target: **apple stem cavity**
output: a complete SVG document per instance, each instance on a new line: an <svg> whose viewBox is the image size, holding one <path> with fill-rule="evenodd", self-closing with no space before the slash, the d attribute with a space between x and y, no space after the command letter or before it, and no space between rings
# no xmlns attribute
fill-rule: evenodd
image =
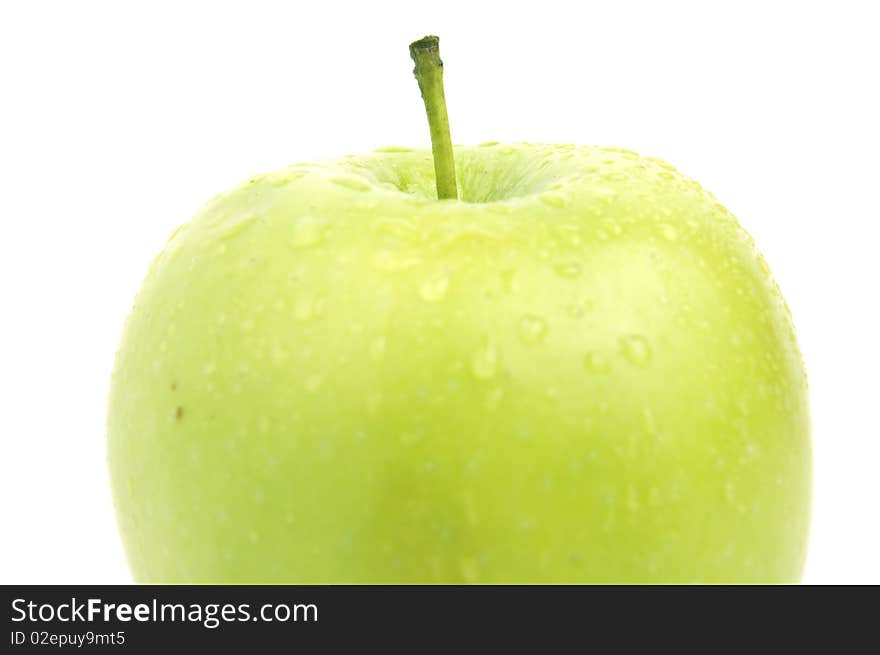
<svg viewBox="0 0 880 655"><path fill-rule="evenodd" d="M458 193L453 151L443 83L443 64L439 54L439 38L435 36L427 36L410 44L410 54L415 63L414 74L418 82L428 118L431 139L438 199L458 199Z"/></svg>

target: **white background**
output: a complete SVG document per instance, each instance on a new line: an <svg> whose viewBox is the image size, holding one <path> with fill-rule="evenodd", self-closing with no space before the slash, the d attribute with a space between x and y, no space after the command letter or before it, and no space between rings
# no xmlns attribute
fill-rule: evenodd
<svg viewBox="0 0 880 655"><path fill-rule="evenodd" d="M173 228L190 217L207 198L252 174L311 159L363 152L388 144L427 145L427 128L407 49L409 41L431 32L441 36L453 137L457 143L520 140L616 145L663 157L713 191L755 236L791 305L810 378L814 427L815 479L813 527L805 582L880 582L880 321L878 317L880 210L880 113L876 3L867 2L465 2L249 2L4 2L0 11L0 286L0 582L126 582L130 580L112 513L104 455L104 413L112 359L124 318L150 260Z"/></svg>

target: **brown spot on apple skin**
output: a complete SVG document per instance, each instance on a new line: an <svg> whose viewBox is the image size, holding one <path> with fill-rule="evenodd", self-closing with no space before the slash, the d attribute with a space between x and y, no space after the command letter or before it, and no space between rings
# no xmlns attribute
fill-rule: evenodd
<svg viewBox="0 0 880 655"><path fill-rule="evenodd" d="M170 387L171 391L176 391L177 387L177 383L178 382L175 381L171 382Z"/></svg>
<svg viewBox="0 0 880 655"><path fill-rule="evenodd" d="M177 406L176 409L175 413L175 417L178 421L182 419L184 414L184 410L182 406Z"/></svg>

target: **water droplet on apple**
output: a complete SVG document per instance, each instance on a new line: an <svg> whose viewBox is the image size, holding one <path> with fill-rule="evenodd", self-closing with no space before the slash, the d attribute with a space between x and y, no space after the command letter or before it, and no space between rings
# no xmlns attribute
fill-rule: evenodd
<svg viewBox="0 0 880 655"><path fill-rule="evenodd" d="M371 416L375 416L382 404L384 399L382 393L377 391L371 391L367 397L367 408L368 412Z"/></svg>
<svg viewBox="0 0 880 655"><path fill-rule="evenodd" d="M406 270L412 268L420 263L419 259L389 250L384 250L375 254L371 260L371 265L377 270L385 272L396 272Z"/></svg>
<svg viewBox="0 0 880 655"><path fill-rule="evenodd" d="M725 487L724 492L726 501L731 504L735 503L736 497L736 492L735 485L729 481L725 483Z"/></svg>
<svg viewBox="0 0 880 655"><path fill-rule="evenodd" d="M375 149L374 152L381 153L401 153L412 152L413 150L412 148L404 146L391 145L387 146L381 147Z"/></svg>
<svg viewBox="0 0 880 655"><path fill-rule="evenodd" d="M498 357L496 349L491 341L487 341L484 345L475 352L472 358L471 365L472 374L478 379L490 379L496 374L498 363Z"/></svg>
<svg viewBox="0 0 880 655"><path fill-rule="evenodd" d="M573 303L567 307L567 312L568 316L575 319L584 317L585 311L584 307L582 303Z"/></svg>
<svg viewBox="0 0 880 655"><path fill-rule="evenodd" d="M389 218L377 222L374 229L376 233L408 241L417 241L420 235L417 226L405 219Z"/></svg>
<svg viewBox="0 0 880 655"><path fill-rule="evenodd" d="M561 193L550 191L540 194L539 199L545 204L554 208L561 208L565 206L567 201L566 197Z"/></svg>
<svg viewBox="0 0 880 655"><path fill-rule="evenodd" d="M628 511L632 513L638 512L640 508L640 502L638 497L638 493L634 485L631 484L627 486L626 499L625 504Z"/></svg>
<svg viewBox="0 0 880 655"><path fill-rule="evenodd" d="M601 181L608 183L626 182L629 175L627 172L618 169L614 166L615 162L612 159L609 163L612 167L606 170L600 172L599 176Z"/></svg>
<svg viewBox="0 0 880 655"><path fill-rule="evenodd" d="M285 362L288 356L287 351L276 341L272 346L270 353L270 358L272 362L275 366L279 366Z"/></svg>
<svg viewBox="0 0 880 655"><path fill-rule="evenodd" d="M666 170L675 172L676 169L670 163L665 160L656 157L650 156L645 156L641 158L645 161L652 163L657 166L661 168Z"/></svg>
<svg viewBox="0 0 880 655"><path fill-rule="evenodd" d="M500 405L504 395L504 390L500 387L496 387L489 391L486 397L485 404L486 409L491 412L494 412Z"/></svg>
<svg viewBox="0 0 880 655"><path fill-rule="evenodd" d="M371 358L375 361L380 361L384 358L387 342L385 336L381 335L372 340L370 344L369 350Z"/></svg>
<svg viewBox="0 0 880 655"><path fill-rule="evenodd" d="M348 189L355 191L368 191L371 187L370 183L365 179L361 177L351 176L345 176L343 177L339 177L331 178L331 182Z"/></svg>
<svg viewBox="0 0 880 655"><path fill-rule="evenodd" d="M530 314L522 317L520 321L518 333L521 341L527 345L533 345L542 341L546 335L547 331L547 325L544 319L539 316Z"/></svg>
<svg viewBox="0 0 880 655"><path fill-rule="evenodd" d="M467 242L497 241L503 238L502 234L494 232L491 230L478 225L465 225L463 226L445 226L442 232L444 236L441 243L445 247L451 246L458 243Z"/></svg>
<svg viewBox="0 0 880 655"><path fill-rule="evenodd" d="M644 407L642 411L642 425L646 433L650 435L656 434L656 425L653 412L650 407Z"/></svg>
<svg viewBox="0 0 880 655"><path fill-rule="evenodd" d="M643 368L649 365L651 360L652 354L649 342L646 338L640 335L627 335L619 339L619 343L621 351L626 359L634 365Z"/></svg>
<svg viewBox="0 0 880 655"><path fill-rule="evenodd" d="M663 238L669 241L676 241L678 237L678 233L675 227L669 224L664 223L659 226L660 232Z"/></svg>
<svg viewBox="0 0 880 655"><path fill-rule="evenodd" d="M518 521L517 527L517 531L522 532L529 532L534 528L535 522L534 518L530 516L522 516Z"/></svg>
<svg viewBox="0 0 880 655"><path fill-rule="evenodd" d="M414 444L421 440L421 435L416 432L412 432L408 431L400 434L399 439L400 443L406 446Z"/></svg>
<svg viewBox="0 0 880 655"><path fill-rule="evenodd" d="M323 309L323 304L321 300L315 296L310 294L305 294L296 298L293 308L293 318L299 322L304 322L312 320L320 316Z"/></svg>
<svg viewBox="0 0 880 655"><path fill-rule="evenodd" d="M607 374L610 370L610 364L605 356L599 352L594 351L586 354L584 361L585 368L590 372L598 375Z"/></svg>
<svg viewBox="0 0 880 655"><path fill-rule="evenodd" d="M479 564L475 558L466 557L460 560L460 568L462 576L467 583L474 583L478 581L481 573Z"/></svg>
<svg viewBox="0 0 880 655"><path fill-rule="evenodd" d="M291 183L301 179L306 176L308 172L302 169L289 169L272 175L269 179L269 184L273 187L283 187Z"/></svg>
<svg viewBox="0 0 880 655"><path fill-rule="evenodd" d="M513 269L506 269L501 272L502 284L504 291L508 293L516 293L518 290L518 285L516 279L516 271Z"/></svg>
<svg viewBox="0 0 880 655"><path fill-rule="evenodd" d="M582 265L578 262L560 262L554 266L555 271L562 277L573 279L579 277L582 271Z"/></svg>
<svg viewBox="0 0 880 655"><path fill-rule="evenodd" d="M305 389L310 393L314 393L318 391L322 385L324 380L323 376L319 374L313 374L306 378L305 385Z"/></svg>
<svg viewBox="0 0 880 655"><path fill-rule="evenodd" d="M251 212L243 215L234 217L221 223L221 227L217 235L220 240L229 240L242 232L249 227L253 225L257 217L256 213Z"/></svg>
<svg viewBox="0 0 880 655"><path fill-rule="evenodd" d="M565 243L573 248L579 247L582 243L582 237L580 228L576 225L566 225L565 224L555 226L555 231Z"/></svg>
<svg viewBox="0 0 880 655"><path fill-rule="evenodd" d="M586 313L592 309L592 302L588 301L578 301L580 302L575 302L568 306L566 311L569 317L577 319L582 318Z"/></svg>
<svg viewBox="0 0 880 655"><path fill-rule="evenodd" d="M427 302L439 302L445 297L448 289L449 283L448 277L441 275L430 279L423 283L419 290L419 294L422 299Z"/></svg>
<svg viewBox="0 0 880 655"><path fill-rule="evenodd" d="M324 239L325 235L326 226L323 220L310 217L302 217L297 221L293 227L291 242L292 246L297 249L303 249L311 247L319 243Z"/></svg>

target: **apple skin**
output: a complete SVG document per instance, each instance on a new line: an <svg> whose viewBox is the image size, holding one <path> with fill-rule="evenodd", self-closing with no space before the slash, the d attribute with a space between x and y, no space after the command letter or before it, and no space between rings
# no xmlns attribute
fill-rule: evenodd
<svg viewBox="0 0 880 655"><path fill-rule="evenodd" d="M805 559L810 513L811 455L806 377L786 304L750 237L712 195L662 161L619 149L528 144L488 145L455 149L462 201L436 201L430 151L398 149L299 166L256 178L214 199L174 235L154 261L126 324L112 379L108 423L108 457L118 521L133 575L140 582L227 583L560 583L794 582L800 579Z"/></svg>

